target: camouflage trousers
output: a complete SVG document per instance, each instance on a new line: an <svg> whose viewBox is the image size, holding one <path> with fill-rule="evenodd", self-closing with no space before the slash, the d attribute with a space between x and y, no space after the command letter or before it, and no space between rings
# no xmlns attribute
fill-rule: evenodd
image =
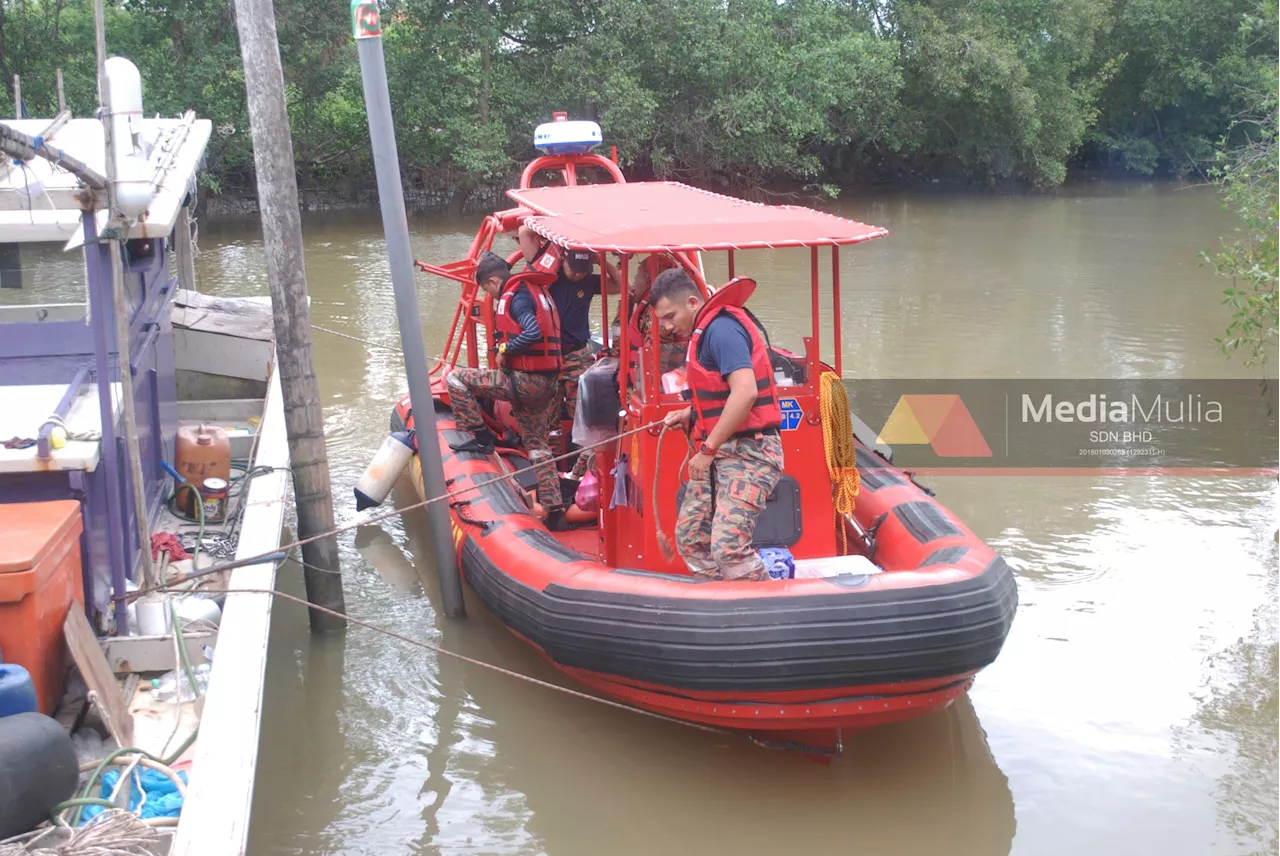
<svg viewBox="0 0 1280 856"><path fill-rule="evenodd" d="M558 473L554 465L547 463L553 456L549 444L549 401L556 398L556 375L516 371L458 367L449 374L446 382L456 423L460 430L477 431L484 425L479 398L512 402L512 415L536 475L538 502L548 511L561 510L563 505Z"/></svg>
<svg viewBox="0 0 1280 856"><path fill-rule="evenodd" d="M678 549L692 573L698 576L729 580L765 580L769 578L764 564L751 544L759 514L782 476L783 456L780 438L773 434L727 440L716 455L708 478L691 479L681 505L675 533Z"/></svg>
<svg viewBox="0 0 1280 856"><path fill-rule="evenodd" d="M579 380L582 375L595 361L595 355L589 344L576 351L562 355L562 370L558 380L558 393L551 405L550 425L555 428L558 420L566 418L573 421L576 410ZM571 474L572 479L579 480L594 466L594 450L588 450L579 455Z"/></svg>

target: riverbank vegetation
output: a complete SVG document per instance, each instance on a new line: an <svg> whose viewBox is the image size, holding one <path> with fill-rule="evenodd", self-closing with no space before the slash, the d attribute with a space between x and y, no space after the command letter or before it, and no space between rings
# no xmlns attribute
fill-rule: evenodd
<svg viewBox="0 0 1280 856"><path fill-rule="evenodd" d="M1276 75L1276 0L784 0L392 0L383 5L387 60L406 179L420 187L448 188L458 206L472 190L501 184L529 157L532 128L555 108L600 121L625 168L637 176L673 177L712 187L810 190L884 181L950 181L1053 186L1075 169L1099 168L1138 175L1207 173L1220 151L1253 138L1238 118L1254 110L1260 70ZM226 0L108 0L108 44L142 68L147 110L171 114L190 107L217 123L209 158L209 188L216 192L252 189L252 156L232 4ZM354 192L367 189L371 172L358 67L345 0L276 0L277 17L301 188ZM95 105L92 5L84 0L3 0L0 4L0 71L6 82L0 110L13 111L8 82L21 73L24 109L33 116L55 113L54 68L63 68L68 101L79 116Z"/></svg>
<svg viewBox="0 0 1280 856"><path fill-rule="evenodd" d="M1276 348L1280 327L1277 293L1280 282L1280 192L1280 154L1277 150L1278 118L1278 80L1275 66L1260 70L1247 98L1253 107L1235 119L1225 138L1212 174L1221 187L1225 203L1241 217L1235 238L1225 239L1223 248L1209 259L1217 271L1233 280L1225 291L1225 302L1232 308L1232 320L1221 343L1226 354L1241 353L1248 365L1266 363ZM1275 19L1248 21L1246 25L1266 26L1274 36Z"/></svg>

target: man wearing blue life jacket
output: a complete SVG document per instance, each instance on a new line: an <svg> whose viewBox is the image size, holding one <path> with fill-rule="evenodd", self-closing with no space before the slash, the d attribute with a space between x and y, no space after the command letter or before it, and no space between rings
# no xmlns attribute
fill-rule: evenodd
<svg viewBox="0 0 1280 856"><path fill-rule="evenodd" d="M689 463L690 482L680 507L675 535L678 549L693 575L726 580L768 580L770 575L751 543L759 516L781 477L784 462L779 430L782 420L766 341L753 318L741 306L743 290L731 283L705 301L685 271L674 269L661 272L649 293L654 314L665 331L689 342L685 368L693 406L666 415L667 427L692 427L694 440L701 446Z"/></svg>

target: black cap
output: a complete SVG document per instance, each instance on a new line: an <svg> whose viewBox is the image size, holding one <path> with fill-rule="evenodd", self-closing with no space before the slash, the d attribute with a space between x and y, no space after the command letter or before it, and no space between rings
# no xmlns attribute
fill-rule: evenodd
<svg viewBox="0 0 1280 856"><path fill-rule="evenodd" d="M594 267L594 261L593 254L588 251L582 250L567 250L565 257L565 264L568 269L578 273L589 273L593 271Z"/></svg>

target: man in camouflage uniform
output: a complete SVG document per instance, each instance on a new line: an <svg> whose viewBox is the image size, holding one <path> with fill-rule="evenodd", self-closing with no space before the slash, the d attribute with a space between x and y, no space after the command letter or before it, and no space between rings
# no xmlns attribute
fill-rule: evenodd
<svg viewBox="0 0 1280 856"><path fill-rule="evenodd" d="M554 531L568 528L563 512L564 507L558 472L549 461L553 456L549 443L549 404L555 398L559 373L558 318L545 289L534 281L522 282L509 289L510 270L505 261L490 252L480 259L475 280L488 293L500 301L495 316L494 340L497 345L489 369L456 367L445 380L458 430L472 432L475 437L450 445L454 450L493 454L494 438L484 423L479 399L511 401L513 418L536 475L538 503L547 511L546 525ZM508 361L518 365L528 363L531 352L547 363L540 369L526 370L508 367ZM518 335L504 334L500 328L506 315L515 320L511 330L520 329Z"/></svg>
<svg viewBox="0 0 1280 856"><path fill-rule="evenodd" d="M766 580L768 573L758 553L751 545L759 514L781 477L782 449L777 435L732 439L725 442L714 456L714 465L697 475L692 473L680 509L675 535L679 551L692 573L703 577L744 580Z"/></svg>
<svg viewBox="0 0 1280 856"><path fill-rule="evenodd" d="M758 581L769 579L767 569L752 544L758 517L782 476L783 454L778 430L781 420L765 340L743 310L727 302L728 292L703 312L703 299L690 279L680 269L660 273L651 291L653 313L664 328L689 341L686 366L694 407L669 413L664 421L668 427L693 427L702 440L699 451L689 462L690 481L680 508L675 534L678 548L692 574L713 579Z"/></svg>

